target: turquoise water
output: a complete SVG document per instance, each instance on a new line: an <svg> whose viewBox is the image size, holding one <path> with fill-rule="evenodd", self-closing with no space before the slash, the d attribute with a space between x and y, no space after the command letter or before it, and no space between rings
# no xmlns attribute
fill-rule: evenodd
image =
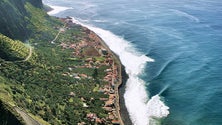
<svg viewBox="0 0 222 125"><path fill-rule="evenodd" d="M102 0L86 0L82 1L78 0L73 1L69 0L64 1L60 0L45 0L46 4L68 7L72 7L55 15L60 16L71 16L87 26L93 26L100 29L93 29L99 34L103 36L102 38L113 41L107 45L117 48L116 53L121 56L121 61L128 67L126 72L131 76L128 82L127 92L125 96L126 100L133 99L126 102L131 117L134 123L139 125L154 124L158 122L150 122L154 119L149 115L150 111L147 111L149 105L149 98L159 95L161 101L170 108L168 117L158 114L162 119L158 119L162 125L222 125L222 58L222 1L218 0L211 1L209 0L197 0L193 1L183 0L178 1L168 0L114 0L110 1ZM160 111L154 107L152 110ZM128 103L134 103L134 107ZM161 112L168 113L165 110ZM146 90L144 94L142 90ZM135 106L142 107L141 109Z"/></svg>

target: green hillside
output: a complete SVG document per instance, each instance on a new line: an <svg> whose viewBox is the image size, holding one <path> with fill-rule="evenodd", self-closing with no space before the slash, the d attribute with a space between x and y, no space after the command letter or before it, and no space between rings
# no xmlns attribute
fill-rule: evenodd
<svg viewBox="0 0 222 125"><path fill-rule="evenodd" d="M1 7L0 15L1 19L0 20L0 33L1 33L13 39L16 39L24 41L25 40L29 38L34 32L33 27L36 27L37 20L34 20L35 15L37 19L41 19L38 21L43 21L44 19L46 23L47 22L46 19L49 20L48 18L51 18L44 12L42 12L41 8L43 7L42 2L41 0L1 0L0 3L0 9ZM39 18L39 15L42 15L40 16L45 18Z"/></svg>
<svg viewBox="0 0 222 125"><path fill-rule="evenodd" d="M13 40L1 34L0 35L0 56L1 58L6 60L9 61L20 61L25 60L25 59L29 54L29 50L28 46L24 46L26 45L21 42L16 40Z"/></svg>
<svg viewBox="0 0 222 125"><path fill-rule="evenodd" d="M0 124L6 125L17 124L24 124L19 113L14 110L18 107L25 113L41 124L45 124L60 125L58 124L74 125L78 123L95 124L95 121L88 119L86 114L95 113L99 119L103 119L103 124L110 124L111 120L105 120L109 113L103 109L104 103L100 98L108 98L108 96L98 90L108 83L102 79L106 76L106 71L109 67L101 64L105 62L105 58L98 53L97 50L89 47L82 47L77 52L77 48L73 48L73 46L80 45L83 40L94 41L88 35L89 31L81 26L63 21L54 17L52 17L42 10L42 4L41 0L1 0L0 5L1 10L0 13L1 18L0 21L0 114ZM97 55L90 54L86 54L92 51ZM79 55L74 55L74 53L79 53ZM59 35L57 39L55 39L57 35Z"/></svg>

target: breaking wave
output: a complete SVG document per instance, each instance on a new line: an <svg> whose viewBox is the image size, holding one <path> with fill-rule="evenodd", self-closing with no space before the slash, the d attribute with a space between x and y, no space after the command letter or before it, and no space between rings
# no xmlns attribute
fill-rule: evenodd
<svg viewBox="0 0 222 125"><path fill-rule="evenodd" d="M129 76L129 78L127 81L125 95L124 93L125 103L131 119L134 124L137 125L149 125L149 124L153 117L158 118L166 117L169 113L169 107L165 106L163 102L160 100L160 96L158 95L153 96L149 101L148 96L145 87L145 83L141 78L140 80L139 76L143 71L147 62L154 62L154 59L152 59L148 57L137 52L129 42L120 37L115 35L109 31L103 29L80 23L77 19L73 19L75 23L77 23L89 28L89 29L93 31L102 38L112 51L118 55L122 63L125 67L126 71Z"/></svg>
<svg viewBox="0 0 222 125"><path fill-rule="evenodd" d="M161 101L161 97L158 95L153 96L149 101L148 95L145 88L145 83L139 76L143 71L148 61L149 62L154 62L154 59L148 57L136 51L132 45L129 42L118 36L109 31L96 27L90 25L84 24L80 22L77 19L73 18L73 22L79 24L88 28L93 31L104 40L104 41L109 47L112 51L118 55L121 61L121 62L125 67L125 69L129 77L126 84L126 90L124 95L125 101L126 106L133 124L138 125L151 125L153 122L153 118L159 118L166 117L169 113L169 107L168 107ZM52 7L55 9L60 9L57 7ZM61 12L61 9L58 11L57 12ZM51 14L53 13L48 13Z"/></svg>

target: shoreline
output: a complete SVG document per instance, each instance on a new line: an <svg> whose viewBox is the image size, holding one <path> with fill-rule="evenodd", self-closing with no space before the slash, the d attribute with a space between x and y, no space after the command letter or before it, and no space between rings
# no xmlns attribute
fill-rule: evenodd
<svg viewBox="0 0 222 125"><path fill-rule="evenodd" d="M99 42L101 43L103 47L107 49L112 56L113 56L114 62L116 62L118 66L118 74L120 79L118 80L117 85L118 86L115 86L116 99L115 104L118 116L119 116L120 121L120 125L132 125L132 121L130 119L129 114L125 105L124 95L125 91L125 87L128 77L128 75L125 70L125 66L123 66L119 58L119 56L114 53L104 41L101 37L100 37L93 31L86 27L79 24L77 24L84 28L86 28L92 32L95 36L99 38ZM75 24L77 23L73 23Z"/></svg>
<svg viewBox="0 0 222 125"><path fill-rule="evenodd" d="M119 101L120 109L120 113L122 120L125 125L133 125L133 124L130 118L129 113L126 107L125 102L124 96L126 83L129 77L125 70L125 65L124 67L121 63L122 67L121 65L122 70L121 75L122 73L122 82L119 86L118 88L119 94Z"/></svg>
<svg viewBox="0 0 222 125"><path fill-rule="evenodd" d="M127 125L132 125L132 123L130 119L129 114L125 105L124 95L125 91L125 85L128 78L128 74L126 73L124 65L122 65L121 60L120 62L119 56L114 53L105 42L101 37L92 30L91 30L86 26L74 22L71 17L68 16L65 18L58 17L61 21L66 23L66 25L72 25L72 24L80 26L83 30L83 31L87 33L89 39L96 42L100 44L100 45L107 53L106 58L111 58L112 62L111 60L112 64L110 66L114 74L112 75L112 79L109 84L109 88L115 92L111 93L113 92L108 93L109 96L112 95L110 96L114 95L114 98L111 99L112 102L113 100L113 107L112 105L113 110L111 111L112 112L108 111L108 115L110 113L114 115L116 119L112 121L112 124ZM107 107L105 103L104 107L101 108L105 108L110 108L109 106ZM109 102L111 100L105 101L106 104L108 101Z"/></svg>
<svg viewBox="0 0 222 125"><path fill-rule="evenodd" d="M124 64L123 66L119 58L119 56L114 53L100 36L96 34L96 33L85 26L82 25L74 22L72 21L73 24L81 26L82 28L86 28L88 30L92 33L98 38L100 43L101 43L103 47L107 49L108 51L112 56L114 61L117 65L118 69L117 67L118 76L119 80L114 84L116 85L114 89L115 91L116 98L115 103L115 108L117 112L118 117L120 122L120 125L133 125L126 107L125 102L124 95L125 91L125 87L127 80L129 77L125 70ZM61 9L54 9L57 7L48 5L48 6L52 8L52 10L47 12L50 15L52 15L59 12L65 10L70 8L65 8L65 7L60 10ZM65 17L69 19L71 18L69 17ZM57 12L53 12L53 10L55 11ZM60 17L59 17L60 19L62 18Z"/></svg>

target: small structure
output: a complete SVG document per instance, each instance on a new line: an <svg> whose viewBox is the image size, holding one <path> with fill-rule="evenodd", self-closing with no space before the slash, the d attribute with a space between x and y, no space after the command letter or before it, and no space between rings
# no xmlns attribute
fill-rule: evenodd
<svg viewBox="0 0 222 125"><path fill-rule="evenodd" d="M120 121L118 120L112 120L112 124L115 125L120 125Z"/></svg>
<svg viewBox="0 0 222 125"><path fill-rule="evenodd" d="M103 107L104 110L110 112L114 109L111 107Z"/></svg>
<svg viewBox="0 0 222 125"><path fill-rule="evenodd" d="M69 96L73 96L72 97L76 95L74 92L70 92L69 95Z"/></svg>
<svg viewBox="0 0 222 125"><path fill-rule="evenodd" d="M80 122L82 123L78 123L77 125L86 125L86 123L84 122Z"/></svg>
<svg viewBox="0 0 222 125"><path fill-rule="evenodd" d="M109 100L105 102L105 107L112 107L114 105L114 101L113 100Z"/></svg>

